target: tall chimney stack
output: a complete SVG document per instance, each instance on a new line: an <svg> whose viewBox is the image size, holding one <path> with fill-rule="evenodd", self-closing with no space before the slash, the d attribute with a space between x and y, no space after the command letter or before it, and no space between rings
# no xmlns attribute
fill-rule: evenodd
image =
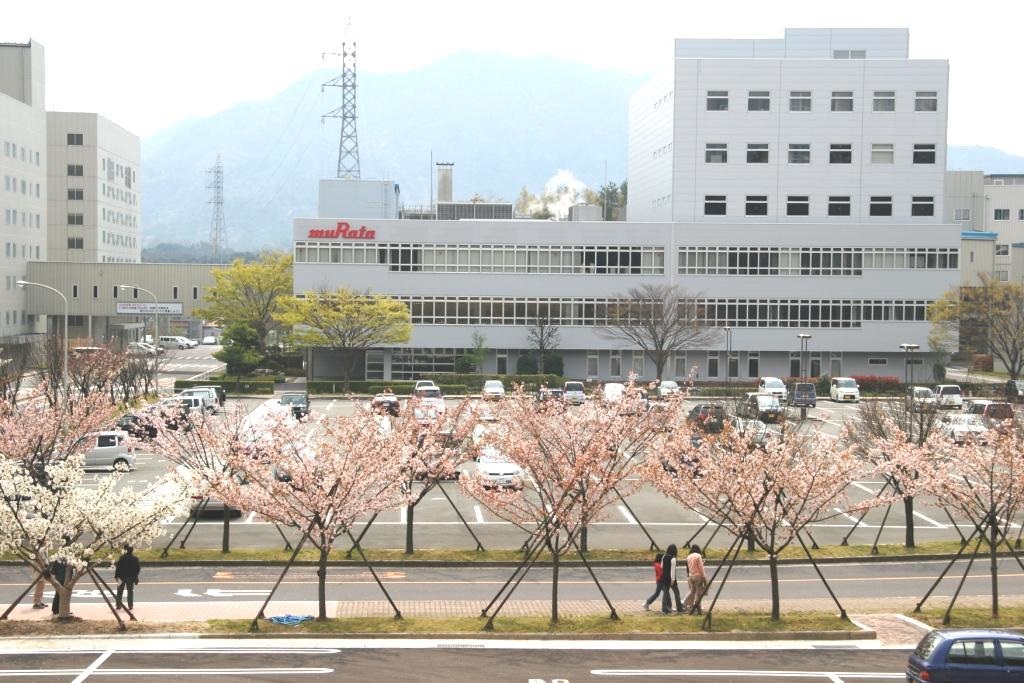
<svg viewBox="0 0 1024 683"><path fill-rule="evenodd" d="M436 162L437 170L437 202L451 202L453 194L453 171L454 163L450 162Z"/></svg>

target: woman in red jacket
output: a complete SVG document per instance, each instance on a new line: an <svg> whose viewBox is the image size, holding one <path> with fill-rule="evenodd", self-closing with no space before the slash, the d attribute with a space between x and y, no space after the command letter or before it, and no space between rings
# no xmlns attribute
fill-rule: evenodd
<svg viewBox="0 0 1024 683"><path fill-rule="evenodd" d="M650 606L660 595L663 589L662 580L662 563L663 555L659 552L655 557L653 564L656 582L656 590L654 594L644 601L644 609L649 612Z"/></svg>

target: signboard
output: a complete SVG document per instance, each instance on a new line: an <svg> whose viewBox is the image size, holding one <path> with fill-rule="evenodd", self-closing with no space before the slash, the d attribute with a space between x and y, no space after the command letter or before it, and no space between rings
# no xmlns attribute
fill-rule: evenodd
<svg viewBox="0 0 1024 683"><path fill-rule="evenodd" d="M154 313L165 315L180 315L184 312L182 303L168 303L118 302L116 305L116 313L119 315L153 315Z"/></svg>
<svg viewBox="0 0 1024 683"><path fill-rule="evenodd" d="M318 238L335 239L339 238L372 240L376 239L376 234L374 229L368 229L364 224L355 229L347 222L339 221L334 228L318 228L310 229L308 233L308 238Z"/></svg>

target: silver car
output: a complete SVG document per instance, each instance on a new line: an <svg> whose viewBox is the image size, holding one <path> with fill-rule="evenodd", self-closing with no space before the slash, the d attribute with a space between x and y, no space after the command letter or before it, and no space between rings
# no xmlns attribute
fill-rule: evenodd
<svg viewBox="0 0 1024 683"><path fill-rule="evenodd" d="M105 431L87 435L78 444L75 450L85 452L84 467L88 469L116 469L128 471L134 469L135 461L134 449L126 444L129 436L126 432L118 431Z"/></svg>

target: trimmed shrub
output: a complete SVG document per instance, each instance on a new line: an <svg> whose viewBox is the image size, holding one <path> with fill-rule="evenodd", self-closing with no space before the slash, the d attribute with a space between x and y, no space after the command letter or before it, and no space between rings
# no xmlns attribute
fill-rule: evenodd
<svg viewBox="0 0 1024 683"><path fill-rule="evenodd" d="M536 352L531 352L520 355L517 360L516 367L517 373L521 375L533 375L537 374L538 364L538 358ZM562 376L564 372L564 362L562 356L553 352L549 352L544 355L545 374Z"/></svg>

